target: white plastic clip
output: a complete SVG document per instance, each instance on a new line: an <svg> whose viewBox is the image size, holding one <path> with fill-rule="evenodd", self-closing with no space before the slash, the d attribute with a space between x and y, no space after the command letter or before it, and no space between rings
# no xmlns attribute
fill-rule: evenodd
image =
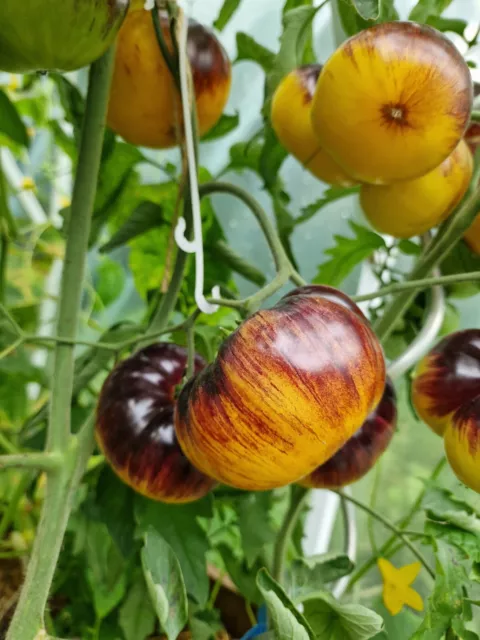
<svg viewBox="0 0 480 640"><path fill-rule="evenodd" d="M204 295L204 262L202 228L200 201L198 186L194 143L189 102L188 76L187 39L187 21L184 14L180 8L181 14L179 40L179 63L181 96L185 136L185 144L189 173L194 239L189 241L185 236L186 224L184 217L179 219L174 233L175 240L180 249L186 252L195 254L195 300L198 307L201 311L207 314L215 313L219 307L208 302ZM214 297L219 297L219 287L215 286L211 292Z"/></svg>

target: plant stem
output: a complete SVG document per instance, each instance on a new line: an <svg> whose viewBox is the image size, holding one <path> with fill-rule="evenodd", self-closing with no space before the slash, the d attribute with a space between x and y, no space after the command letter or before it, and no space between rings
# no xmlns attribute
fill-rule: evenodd
<svg viewBox="0 0 480 640"><path fill-rule="evenodd" d="M292 485L290 503L289 507L286 513L277 537L275 545L272 571L272 575L275 580L281 584L283 577L285 565L286 554L291 538L294 529L306 500L309 495L309 489L296 485Z"/></svg>
<svg viewBox="0 0 480 640"><path fill-rule="evenodd" d="M371 508L367 505L352 496L348 495L341 491L333 491L336 493L357 506L375 518L394 533L397 537L401 539L404 543L418 559L433 579L435 579L435 573L423 555L407 537L403 534L401 530L377 511Z"/></svg>
<svg viewBox="0 0 480 640"><path fill-rule="evenodd" d="M471 122L480 122L480 110L472 110L470 118Z"/></svg>
<svg viewBox="0 0 480 640"><path fill-rule="evenodd" d="M2 233L0 241L0 303L4 304L5 300L5 295L6 275L8 255L9 243L8 237Z"/></svg>
<svg viewBox="0 0 480 640"><path fill-rule="evenodd" d="M353 573L348 585L347 592L351 591L355 583L363 577L375 564L377 557L391 557L393 554L393 548L397 537L395 533L383 544L378 553L378 556L372 556L361 566ZM428 487L428 483L426 483L419 493L415 501L405 516L398 522L397 526L401 529L408 526L420 507ZM429 479L431 481L436 480L446 465L446 458L442 457L436 465Z"/></svg>
<svg viewBox="0 0 480 640"><path fill-rule="evenodd" d="M39 471L45 471L54 472L59 469L63 461L63 456L58 452L42 452L38 453L26 453L12 454L4 456L0 456L0 470L11 468L16 468L35 469Z"/></svg>
<svg viewBox="0 0 480 640"><path fill-rule="evenodd" d="M188 380L193 376L195 368L195 331L193 323L192 325L188 327L186 331L187 339L187 364L185 377Z"/></svg>
<svg viewBox="0 0 480 640"><path fill-rule="evenodd" d="M480 186L478 186L449 219L444 223L435 237L428 245L407 279L408 282L422 279L428 275L432 269L444 259L455 245L463 236L465 232L472 223L478 213L480 205ZM383 314L374 325L374 329L380 340L384 341L391 333L408 308L415 296L415 288L405 290L393 299L391 303L387 306Z"/></svg>
<svg viewBox="0 0 480 640"><path fill-rule="evenodd" d="M44 612L60 551L74 496L88 460L93 444L93 421L75 437L70 434L70 418L74 365L74 345L57 344L52 385L52 396L47 439L47 451L59 451L64 457L61 467L56 473L48 474L44 504L24 584L7 636L7 640L33 640L44 627ZM105 121L114 57L114 47L91 66L88 89L72 203L67 232L67 242L59 308L58 332L66 338L75 340L80 312L85 261L105 128Z"/></svg>
<svg viewBox="0 0 480 640"><path fill-rule="evenodd" d="M366 301L386 296L392 294L401 292L414 290L416 291L436 285L445 285L480 280L480 271L466 273L424 278L419 280L413 280L395 283L382 288L374 292L351 297L353 301L358 302Z"/></svg>

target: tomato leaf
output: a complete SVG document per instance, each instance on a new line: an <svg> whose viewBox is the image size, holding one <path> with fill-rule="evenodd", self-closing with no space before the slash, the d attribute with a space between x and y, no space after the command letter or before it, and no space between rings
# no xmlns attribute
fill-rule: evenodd
<svg viewBox="0 0 480 640"><path fill-rule="evenodd" d="M299 612L278 583L273 579L265 568L258 571L257 580L257 584L263 596L270 615L276 639L281 640L313 640L317 637L303 615Z"/></svg>
<svg viewBox="0 0 480 640"><path fill-rule="evenodd" d="M12 102L4 91L0 89L0 133L5 135L13 141L25 147L29 147L29 139L26 127Z"/></svg>
<svg viewBox="0 0 480 640"><path fill-rule="evenodd" d="M102 304L106 307L113 303L121 294L125 284L126 278L124 270L119 262L114 261L106 257L104 257L96 268L95 277L95 287L97 294L100 299Z"/></svg>
<svg viewBox="0 0 480 640"><path fill-rule="evenodd" d="M313 281L314 283L325 284L336 286L340 284L354 268L364 260L370 257L374 251L387 247L383 238L374 232L350 220L349 224L356 235L352 238L336 235L334 236L336 243L334 247L325 250L324 254L331 257L320 265L316 276Z"/></svg>
<svg viewBox="0 0 480 640"><path fill-rule="evenodd" d="M155 624L155 613L152 606L144 577L139 573L131 585L126 597L119 610L119 624L122 630L126 640L139 640L139 638L146 638L153 633Z"/></svg>
<svg viewBox="0 0 480 640"><path fill-rule="evenodd" d="M145 201L137 206L131 215L125 222L112 236L109 241L100 248L100 252L107 253L117 248L126 244L131 240L159 226L166 224L163 214L163 210L161 206L153 202Z"/></svg>
<svg viewBox="0 0 480 640"><path fill-rule="evenodd" d="M394 4L394 0L341 0L337 4L340 20L345 33L349 36L353 35L375 24L399 19L399 15Z"/></svg>
<svg viewBox="0 0 480 640"><path fill-rule="evenodd" d="M250 495L241 501L239 509L239 523L244 553L247 562L247 566L251 567L260 556L265 545L272 543L275 540L276 532L269 517L269 513L272 507L272 494L269 492L261 492Z"/></svg>
<svg viewBox="0 0 480 640"><path fill-rule="evenodd" d="M443 275L449 275L461 273L466 273L480 270L480 256L473 253L465 242L462 240L453 247L441 264L441 270ZM477 294L480 290L480 282L468 282L466 283L460 283L448 286L447 290L452 297L460 298L469 297Z"/></svg>
<svg viewBox="0 0 480 640"><path fill-rule="evenodd" d="M379 17L380 13L380 0L351 0L352 3L357 12L363 19L368 20L375 20Z"/></svg>
<svg viewBox="0 0 480 640"><path fill-rule="evenodd" d="M415 6L412 9L409 15L409 20L415 21L421 23L425 23L430 16L440 16L445 9L451 4L452 0L419 0Z"/></svg>
<svg viewBox="0 0 480 640"><path fill-rule="evenodd" d="M460 19L450 18L446 18L436 15L430 15L427 20L427 24L442 32L452 32L457 34L463 37L464 32L468 25L467 21Z"/></svg>
<svg viewBox="0 0 480 640"><path fill-rule="evenodd" d="M145 533L151 527L161 536L170 547L179 561L188 594L192 596L199 604L204 605L208 598L209 585L206 570L206 556L209 546L205 532L198 522L199 517L211 518L211 500L207 498L186 505L170 505L149 500L137 496L135 504L136 517L140 530Z"/></svg>
<svg viewBox="0 0 480 640"><path fill-rule="evenodd" d="M295 219L295 226L296 226L305 222L312 218L317 212L330 203L348 196L356 194L359 192L359 187L350 187L346 188L342 187L329 187L324 193L322 197L310 204L302 208L300 216Z"/></svg>
<svg viewBox="0 0 480 640"><path fill-rule="evenodd" d="M345 554L327 553L326 554L316 555L305 558L298 558L293 561L288 576L286 584L286 591L293 601L299 602L321 589L327 584L342 577L352 572L354 566L350 559Z"/></svg>
<svg viewBox="0 0 480 640"><path fill-rule="evenodd" d="M88 566L86 572L92 592L95 610L100 619L106 617L119 603L124 597L126 590L126 564L123 556L111 537L105 524L89 520L88 527L88 533L86 537L86 551Z"/></svg>
<svg viewBox="0 0 480 640"><path fill-rule="evenodd" d="M171 547L153 527L149 527L144 535L144 545L141 552L143 568L146 582L151 599L162 628L166 633L168 640L176 640L188 620L188 607L186 590L179 562Z"/></svg>
<svg viewBox="0 0 480 640"><path fill-rule="evenodd" d="M420 626L410 640L441 639L451 626L452 620L458 616L462 616L462 603L464 598L463 587L467 582L467 574L465 568L459 561L453 548L440 540L432 540L436 554L436 573L435 586L432 594L429 599L424 619Z"/></svg>
<svg viewBox="0 0 480 640"><path fill-rule="evenodd" d="M265 47L256 42L252 37L245 33L241 32L236 34L237 56L235 62L244 61L246 60L256 62L267 73L273 66L275 59L275 54Z"/></svg>
<svg viewBox="0 0 480 640"><path fill-rule="evenodd" d="M225 0L221 8L217 18L213 21L213 26L220 31L222 31L228 23L235 13L240 6L241 0Z"/></svg>
<svg viewBox="0 0 480 640"><path fill-rule="evenodd" d="M319 592L303 603L304 615L314 632L316 638L328 638L332 640L367 640L375 636L383 630L384 624L383 619L376 613L363 606L355 604L343 604L337 601L328 592Z"/></svg>
<svg viewBox="0 0 480 640"><path fill-rule="evenodd" d="M236 113L232 115L227 114L223 114L219 120L212 129L211 129L201 138L201 142L209 142L220 138L235 130L239 123L240 119L239 115L240 114Z"/></svg>
<svg viewBox="0 0 480 640"><path fill-rule="evenodd" d="M218 551L224 564L228 574L235 585L247 601L260 605L263 601L262 595L260 591L255 577L258 572L263 566L259 561L251 568L248 567L246 562L243 558L239 558L230 547L223 543L218 546Z"/></svg>

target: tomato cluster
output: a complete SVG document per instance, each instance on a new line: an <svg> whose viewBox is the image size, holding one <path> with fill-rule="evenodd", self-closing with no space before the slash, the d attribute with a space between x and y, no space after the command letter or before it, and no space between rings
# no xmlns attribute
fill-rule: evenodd
<svg viewBox="0 0 480 640"><path fill-rule="evenodd" d="M466 193L472 176L473 162L471 151L463 138L469 121L473 95L472 78L464 59L449 40L436 30L410 22L394 22L380 24L360 32L342 44L323 65L309 65L298 68L284 78L277 88L272 100L271 115L272 125L280 141L313 175L332 185L360 185L360 200L364 213L375 229L398 238L407 238L424 233L447 218ZM475 233L478 245L478 231L471 230L470 237Z"/></svg>
<svg viewBox="0 0 480 640"><path fill-rule="evenodd" d="M262 490L283 486L312 474L305 482L315 486L323 464L334 456L332 464L338 467L334 482L337 487L351 482L366 473L387 446L395 427L395 396L390 384L385 385L385 364L381 347L361 310L344 294L330 287L312 285L293 290L270 309L257 312L242 323L222 345L215 360L207 366L197 355L195 373L175 398L175 388L182 382L187 358L184 348L166 343L149 346L118 364L103 386L98 405L96 425L97 440L107 459L119 476L136 490L152 498L171 502L192 500L206 494L218 481L241 489ZM368 441L362 461L355 453L358 445Z"/></svg>
<svg viewBox="0 0 480 640"><path fill-rule="evenodd" d="M412 399L418 414L433 431L444 438L446 455L453 470L460 480L480 494L480 329L471 329L454 333L441 340L418 365L412 388Z"/></svg>

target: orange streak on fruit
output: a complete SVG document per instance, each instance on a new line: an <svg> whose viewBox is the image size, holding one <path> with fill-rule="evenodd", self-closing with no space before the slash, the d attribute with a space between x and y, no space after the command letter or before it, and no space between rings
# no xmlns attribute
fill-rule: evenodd
<svg viewBox="0 0 480 640"><path fill-rule="evenodd" d="M416 178L432 170L447 158L459 142L468 124L473 94L470 72L463 58L450 41L439 32L429 27L407 22L392 22L377 25L360 32L341 45L325 64L317 85L312 106L312 124L321 146L332 155L348 174L361 181L374 184L384 184Z"/></svg>
<svg viewBox="0 0 480 640"><path fill-rule="evenodd" d="M473 402L465 404L453 417L446 429L444 438L446 454L451 467L461 481L476 492L480 494L480 387L479 394Z"/></svg>

